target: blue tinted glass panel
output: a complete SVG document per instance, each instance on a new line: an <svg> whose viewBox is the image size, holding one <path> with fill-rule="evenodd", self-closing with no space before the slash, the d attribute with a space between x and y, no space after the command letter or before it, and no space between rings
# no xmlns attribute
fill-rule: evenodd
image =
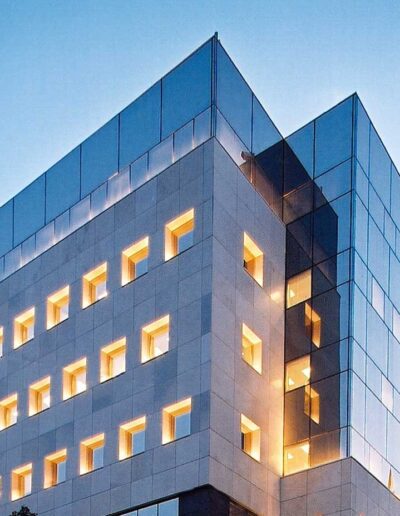
<svg viewBox="0 0 400 516"><path fill-rule="evenodd" d="M87 140L82 145L82 163L81 167L82 182L81 197L85 196L110 177L118 168L118 117L115 117L95 133Z"/></svg>
<svg viewBox="0 0 400 516"><path fill-rule="evenodd" d="M120 119L120 167L124 167L133 161L160 141L161 107L161 80L135 101L127 108L121 112Z"/></svg>
<svg viewBox="0 0 400 516"><path fill-rule="evenodd" d="M170 500L159 504L158 507L158 516L178 516L179 512L179 505L177 497L176 499Z"/></svg>
<svg viewBox="0 0 400 516"><path fill-rule="evenodd" d="M392 198L391 207L391 215L396 225L400 228L400 201L399 203L400 197L400 177L398 172L396 168L392 165L392 177L391 194Z"/></svg>
<svg viewBox="0 0 400 516"><path fill-rule="evenodd" d="M172 134L171 136L152 149L149 153L149 167L150 177L152 177L166 168L172 164L173 154L173 139Z"/></svg>
<svg viewBox="0 0 400 516"><path fill-rule="evenodd" d="M219 109L234 130L249 149L251 148L252 109L252 92L220 44L218 44L217 61L217 103Z"/></svg>
<svg viewBox="0 0 400 516"><path fill-rule="evenodd" d="M42 175L30 185L14 198L14 245L18 244L38 230L44 225L45 213L45 175Z"/></svg>
<svg viewBox="0 0 400 516"><path fill-rule="evenodd" d="M369 177L375 189L385 205L389 210L390 206L390 194L391 162L389 157L381 141L374 128L371 126L370 143L370 170Z"/></svg>
<svg viewBox="0 0 400 516"><path fill-rule="evenodd" d="M148 154L145 154L131 165L131 188L134 190L138 188L151 178L148 169Z"/></svg>
<svg viewBox="0 0 400 516"><path fill-rule="evenodd" d="M165 77L162 81L162 138L164 138L180 127L211 105L211 43L210 41L191 56Z"/></svg>
<svg viewBox="0 0 400 516"><path fill-rule="evenodd" d="M11 249L13 245L13 200L11 200L0 208L0 255L3 255Z"/></svg>
<svg viewBox="0 0 400 516"><path fill-rule="evenodd" d="M367 114L358 98L357 100L357 112L356 135L356 156L364 171L368 174L369 162L369 141L370 121Z"/></svg>
<svg viewBox="0 0 400 516"><path fill-rule="evenodd" d="M211 124L211 107L204 112L197 116L194 122L194 145L197 146L207 140L210 136L211 130L210 132Z"/></svg>
<svg viewBox="0 0 400 516"><path fill-rule="evenodd" d="M287 142L303 166L310 177L313 177L314 153L314 122L312 122L294 133L287 138Z"/></svg>
<svg viewBox="0 0 400 516"><path fill-rule="evenodd" d="M351 98L326 113L316 120L315 148L315 175L317 176L351 157L352 143L352 98Z"/></svg>
<svg viewBox="0 0 400 516"><path fill-rule="evenodd" d="M253 96L253 123L252 151L255 155L270 147L281 140L281 136L269 117L255 96Z"/></svg>
<svg viewBox="0 0 400 516"><path fill-rule="evenodd" d="M174 159L175 161L179 159L192 150L193 146L193 120L179 130L174 133Z"/></svg>
<svg viewBox="0 0 400 516"><path fill-rule="evenodd" d="M344 163L322 175L316 179L316 183L320 188L324 196L328 202L333 200L343 194L349 192L351 185L351 160L349 160Z"/></svg>
<svg viewBox="0 0 400 516"><path fill-rule="evenodd" d="M389 247L382 234L371 218L370 217L369 226L368 249L368 267L372 273L386 292L388 291L389 253Z"/></svg>
<svg viewBox="0 0 400 516"><path fill-rule="evenodd" d="M66 156L50 169L46 173L46 222L50 221L66 210L80 199L80 148L78 147Z"/></svg>

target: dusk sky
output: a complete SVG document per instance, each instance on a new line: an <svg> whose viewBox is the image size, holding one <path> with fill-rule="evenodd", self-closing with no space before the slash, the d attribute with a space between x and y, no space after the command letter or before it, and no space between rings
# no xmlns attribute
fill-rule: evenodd
<svg viewBox="0 0 400 516"><path fill-rule="evenodd" d="M0 0L0 176L1 182L0 205L14 195L133 100L216 31L225 47L282 133L287 135L356 90L396 164L400 167L400 2L388 0L347 1L215 0L211 1L165 0L66 0Z"/></svg>

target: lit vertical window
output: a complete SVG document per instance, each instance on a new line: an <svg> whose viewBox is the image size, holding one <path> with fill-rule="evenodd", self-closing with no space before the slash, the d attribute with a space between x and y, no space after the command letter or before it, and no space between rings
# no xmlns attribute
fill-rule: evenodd
<svg viewBox="0 0 400 516"><path fill-rule="evenodd" d="M242 324L242 356L243 360L256 370L260 375L262 371L262 343L255 333L251 331L248 325Z"/></svg>
<svg viewBox="0 0 400 516"><path fill-rule="evenodd" d="M32 465L31 463L12 470L11 477L11 498L13 501L29 495L32 491Z"/></svg>
<svg viewBox="0 0 400 516"><path fill-rule="evenodd" d="M99 468L103 467L104 463L104 455L105 437L104 432L81 442L80 447L80 474L84 474L92 471Z"/></svg>
<svg viewBox="0 0 400 516"><path fill-rule="evenodd" d="M314 423L319 424L320 422L320 398L319 394L316 389L307 385L305 388L304 412Z"/></svg>
<svg viewBox="0 0 400 516"><path fill-rule="evenodd" d="M374 308L380 316L382 318L384 318L385 302L385 295L383 290L375 279L376 278L372 278L372 304Z"/></svg>
<svg viewBox="0 0 400 516"><path fill-rule="evenodd" d="M317 312L311 308L310 303L305 303L305 323L306 331L313 344L318 348L320 347L321 343L321 319Z"/></svg>
<svg viewBox="0 0 400 516"><path fill-rule="evenodd" d="M35 313L35 309L33 306L31 309L27 310L14 319L14 348L17 348L34 338Z"/></svg>
<svg viewBox="0 0 400 516"><path fill-rule="evenodd" d="M306 300L311 297L311 268L289 279L287 283L287 309Z"/></svg>
<svg viewBox="0 0 400 516"><path fill-rule="evenodd" d="M3 346L4 342L4 329L1 325L0 327L0 357L2 357L4 352Z"/></svg>
<svg viewBox="0 0 400 516"><path fill-rule="evenodd" d="M243 250L243 265L245 269L253 278L261 286L263 286L263 265L264 257L263 253L256 243L251 239L247 233L244 233Z"/></svg>
<svg viewBox="0 0 400 516"><path fill-rule="evenodd" d="M165 444L181 438L190 435L191 431L191 398L188 398L163 409L162 430L162 443Z"/></svg>
<svg viewBox="0 0 400 516"><path fill-rule="evenodd" d="M67 286L48 297L47 302L47 329L50 329L55 326L67 319L69 315L69 286Z"/></svg>
<svg viewBox="0 0 400 516"><path fill-rule="evenodd" d="M260 460L260 428L253 422L241 413L241 448L245 453L249 455L253 458L258 461Z"/></svg>
<svg viewBox="0 0 400 516"><path fill-rule="evenodd" d="M123 338L101 349L100 356L100 381L103 382L115 377L125 372L126 368L126 339Z"/></svg>
<svg viewBox="0 0 400 516"><path fill-rule="evenodd" d="M142 364L167 352L169 348L169 324L170 326L169 314L163 317L142 328L141 343L141 358Z"/></svg>
<svg viewBox="0 0 400 516"><path fill-rule="evenodd" d="M122 252L122 285L125 285L148 272L149 241L149 237L145 237Z"/></svg>
<svg viewBox="0 0 400 516"><path fill-rule="evenodd" d="M304 441L300 443L285 447L284 454L284 471L285 475L292 474L309 468L310 462L310 446L309 441Z"/></svg>
<svg viewBox="0 0 400 516"><path fill-rule="evenodd" d="M166 261L174 257L192 246L194 242L194 209L190 209L170 222L165 226L165 259Z"/></svg>
<svg viewBox="0 0 400 516"><path fill-rule="evenodd" d="M145 439L146 417L143 416L120 426L119 433L119 459L122 460L145 451Z"/></svg>
<svg viewBox="0 0 400 516"><path fill-rule="evenodd" d="M300 358L289 362L286 365L286 391L290 391L303 386L309 384L311 371L310 364L310 354Z"/></svg>
<svg viewBox="0 0 400 516"><path fill-rule="evenodd" d="M87 369L86 362L87 362L86 358L82 358L82 359L68 366L63 369L63 399L65 400L85 391L86 389L86 373Z"/></svg>
<svg viewBox="0 0 400 516"><path fill-rule="evenodd" d="M44 462L44 489L49 488L65 481L66 479L66 472L67 450L63 449L59 451L45 457Z"/></svg>
<svg viewBox="0 0 400 516"><path fill-rule="evenodd" d="M32 416L50 407L50 385L51 383L50 376L47 377L33 384L29 387L29 416Z"/></svg>
<svg viewBox="0 0 400 516"><path fill-rule="evenodd" d="M18 413L18 395L15 393L0 401L0 430L3 430L17 423Z"/></svg>
<svg viewBox="0 0 400 516"><path fill-rule="evenodd" d="M107 296L107 263L103 263L83 276L83 292L82 307L85 308L89 306L97 301L102 299Z"/></svg>

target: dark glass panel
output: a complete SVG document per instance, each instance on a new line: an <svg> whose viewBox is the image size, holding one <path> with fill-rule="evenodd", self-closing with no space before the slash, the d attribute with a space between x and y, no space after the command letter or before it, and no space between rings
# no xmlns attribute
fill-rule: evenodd
<svg viewBox="0 0 400 516"><path fill-rule="evenodd" d="M304 355L311 351L311 337L309 329L306 324L306 303L301 303L286 310L286 330L285 353L285 362L289 361ZM308 304L310 306L309 301Z"/></svg>
<svg viewBox="0 0 400 516"><path fill-rule="evenodd" d="M301 163L310 178L314 177L313 176L314 154L314 121L290 135L286 140L290 147Z"/></svg>
<svg viewBox="0 0 400 516"><path fill-rule="evenodd" d="M302 387L300 388L285 394L285 414L284 437L284 445L289 445L303 440L308 439L310 430L309 405L308 407L309 401L306 395L306 391L307 387Z"/></svg>
<svg viewBox="0 0 400 516"><path fill-rule="evenodd" d="M325 260L336 254L337 250L338 232L338 219L335 212L330 205L325 205L314 212L314 262L317 263Z"/></svg>
<svg viewBox="0 0 400 516"><path fill-rule="evenodd" d="M320 347L326 346L340 340L340 314L341 310L340 303L340 296L336 289L333 289L312 299L312 307L321 319L321 330Z"/></svg>
<svg viewBox="0 0 400 516"><path fill-rule="evenodd" d="M310 442L310 466L313 467L338 460L344 456L346 452L346 442L347 444L346 435L347 435L345 430L335 430L335 431L323 434L312 438Z"/></svg>
<svg viewBox="0 0 400 516"><path fill-rule="evenodd" d="M257 154L274 145L282 139L282 138L278 131L256 97L253 94L253 118L252 125L253 123L252 140L252 153Z"/></svg>
<svg viewBox="0 0 400 516"><path fill-rule="evenodd" d="M340 356L341 348L339 342L315 350L311 355L311 382L317 382L322 379L340 373ZM323 321L321 326L324 324L329 324L329 321Z"/></svg>

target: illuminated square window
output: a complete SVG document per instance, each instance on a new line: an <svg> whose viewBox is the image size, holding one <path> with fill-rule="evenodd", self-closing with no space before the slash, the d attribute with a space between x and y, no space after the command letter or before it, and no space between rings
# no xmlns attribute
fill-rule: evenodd
<svg viewBox="0 0 400 516"><path fill-rule="evenodd" d="M34 307L28 310L27 310L14 319L14 348L17 348L34 338L35 313L35 309Z"/></svg>
<svg viewBox="0 0 400 516"><path fill-rule="evenodd" d="M306 300L311 297L311 268L291 278L287 282L287 309Z"/></svg>
<svg viewBox="0 0 400 516"><path fill-rule="evenodd" d="M83 294L82 307L85 308L107 296L107 263L103 263L103 264L97 267L83 276Z"/></svg>
<svg viewBox="0 0 400 516"><path fill-rule="evenodd" d="M190 435L191 431L191 398L188 398L167 407L163 409L162 424L162 443L165 444L184 437Z"/></svg>
<svg viewBox="0 0 400 516"><path fill-rule="evenodd" d="M29 388L29 416L34 415L50 407L50 387L51 383L50 376L49 376L33 384Z"/></svg>
<svg viewBox="0 0 400 516"><path fill-rule="evenodd" d="M0 327L0 357L4 356L3 355L3 351L4 335L4 329L1 325Z"/></svg>
<svg viewBox="0 0 400 516"><path fill-rule="evenodd" d="M165 226L165 259L166 261L174 257L192 246L194 242L194 209L190 209L170 222Z"/></svg>
<svg viewBox="0 0 400 516"><path fill-rule="evenodd" d="M245 453L249 455L256 460L260 462L260 428L253 422L241 413L241 448Z"/></svg>
<svg viewBox="0 0 400 516"><path fill-rule="evenodd" d="M304 412L314 423L319 424L320 422L320 396L316 389L307 385L305 388Z"/></svg>
<svg viewBox="0 0 400 516"><path fill-rule="evenodd" d="M103 382L115 377L125 372L126 368L126 340L123 338L101 349L100 358L100 381Z"/></svg>
<svg viewBox="0 0 400 516"><path fill-rule="evenodd" d="M305 303L305 323L306 331L313 344L319 349L321 342L321 319L317 312L311 308L310 303Z"/></svg>
<svg viewBox="0 0 400 516"><path fill-rule="evenodd" d="M245 269L253 278L261 286L263 286L263 264L264 258L263 253L256 243L251 239L247 233L244 233L243 254L243 265Z"/></svg>
<svg viewBox="0 0 400 516"><path fill-rule="evenodd" d="M64 449L47 456L44 460L44 489L54 486L63 482L66 480L66 471L67 451L68 450Z"/></svg>
<svg viewBox="0 0 400 516"><path fill-rule="evenodd" d="M284 454L284 471L285 475L291 474L308 469L310 464L310 446L308 441L304 441L300 443L285 447Z"/></svg>
<svg viewBox="0 0 400 516"><path fill-rule="evenodd" d="M68 318L69 314L69 286L67 286L48 297L47 303L47 329L50 329Z"/></svg>
<svg viewBox="0 0 400 516"><path fill-rule="evenodd" d="M246 324L242 324L242 356L243 360L256 370L260 375L262 371L262 343L255 333L250 330Z"/></svg>
<svg viewBox="0 0 400 516"><path fill-rule="evenodd" d="M167 315L142 328L141 343L141 359L142 363L157 357L167 352L169 348L169 315Z"/></svg>
<svg viewBox="0 0 400 516"><path fill-rule="evenodd" d="M86 389L86 371L87 373L86 362L87 362L86 358L83 358L78 361L68 366L63 369L63 399L65 400L85 391Z"/></svg>
<svg viewBox="0 0 400 516"><path fill-rule="evenodd" d="M84 474L99 468L103 467L104 463L104 455L105 437L104 432L81 442L80 447L80 474Z"/></svg>
<svg viewBox="0 0 400 516"><path fill-rule="evenodd" d="M146 417L141 417L120 426L119 433L119 459L122 460L145 451L145 439Z"/></svg>
<svg viewBox="0 0 400 516"><path fill-rule="evenodd" d="M145 237L122 252L122 285L125 285L148 272L149 241L149 237Z"/></svg>
<svg viewBox="0 0 400 516"><path fill-rule="evenodd" d="M291 361L286 364L286 390L287 392L306 385L310 383L310 375L311 371L310 366L310 355L306 355L298 359Z"/></svg>
<svg viewBox="0 0 400 516"><path fill-rule="evenodd" d="M15 393L0 401L0 430L3 430L17 423L18 413L18 395Z"/></svg>
<svg viewBox="0 0 400 516"><path fill-rule="evenodd" d="M21 498L31 494L32 490L32 465L31 463L12 470L11 477L11 498L13 501Z"/></svg>

